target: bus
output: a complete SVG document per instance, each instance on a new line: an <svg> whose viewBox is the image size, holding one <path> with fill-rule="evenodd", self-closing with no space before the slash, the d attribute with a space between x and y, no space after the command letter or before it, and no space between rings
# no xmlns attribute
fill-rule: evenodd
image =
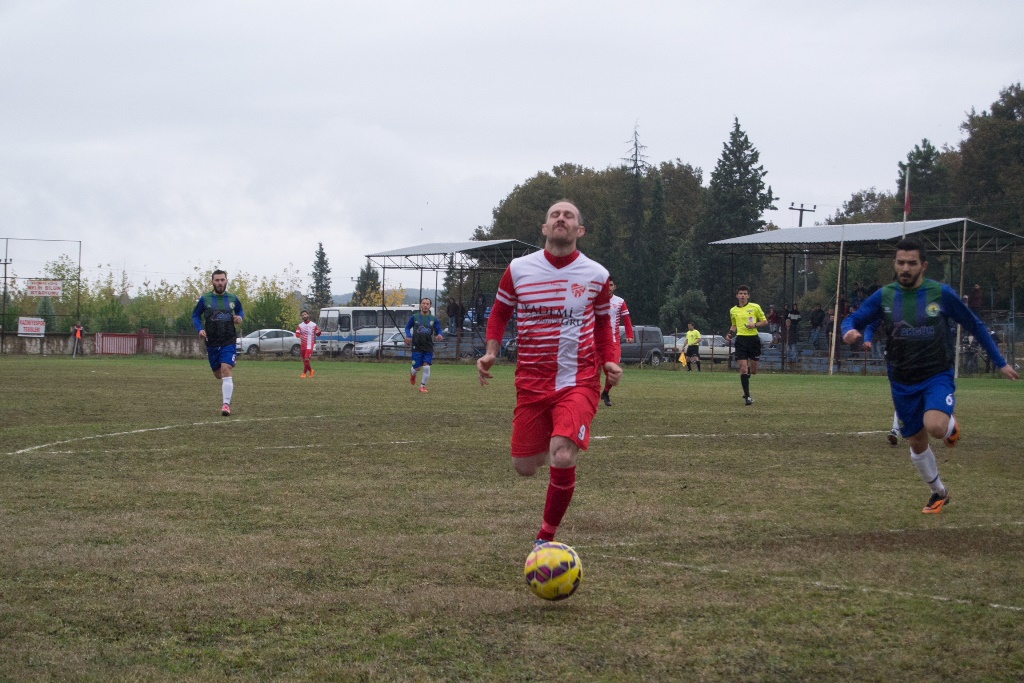
<svg viewBox="0 0 1024 683"><path fill-rule="evenodd" d="M316 340L319 353L352 357L355 344L379 338L383 329L404 329L411 315L419 311L419 307L412 305L383 308L379 306L327 307L320 309L318 324L322 332L321 336Z"/></svg>

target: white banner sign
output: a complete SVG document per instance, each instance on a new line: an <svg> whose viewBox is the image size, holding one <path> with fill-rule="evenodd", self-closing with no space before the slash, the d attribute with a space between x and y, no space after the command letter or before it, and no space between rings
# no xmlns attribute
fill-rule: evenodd
<svg viewBox="0 0 1024 683"><path fill-rule="evenodd" d="M61 297L63 284L61 280L44 280L36 279L27 281L27 295L37 297Z"/></svg>
<svg viewBox="0 0 1024 683"><path fill-rule="evenodd" d="M45 319L41 318L19 317L18 322L18 337L44 337L46 324Z"/></svg>

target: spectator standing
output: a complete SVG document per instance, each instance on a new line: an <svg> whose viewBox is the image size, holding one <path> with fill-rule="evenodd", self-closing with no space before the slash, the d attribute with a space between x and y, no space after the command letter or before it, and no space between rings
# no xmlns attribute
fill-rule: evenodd
<svg viewBox="0 0 1024 683"><path fill-rule="evenodd" d="M797 345L799 341L799 325L801 318L797 303L793 303L792 307L787 317L787 325L788 329L787 340L787 345L790 362L796 362L798 355L798 350Z"/></svg>
<svg viewBox="0 0 1024 683"><path fill-rule="evenodd" d="M772 343L778 343L781 330L780 315L778 310L774 304L770 304L767 316L769 324L769 331L772 336Z"/></svg>
<svg viewBox="0 0 1024 683"><path fill-rule="evenodd" d="M821 339L822 332L825 321L825 313L820 304L816 304L814 309L811 314L810 318L811 332L811 342L815 350L819 349L819 343Z"/></svg>
<svg viewBox="0 0 1024 683"><path fill-rule="evenodd" d="M456 334L457 326L460 321L460 309L459 305L454 298L449 298L446 309L446 313L448 317L448 326L449 334L452 335Z"/></svg>
<svg viewBox="0 0 1024 683"><path fill-rule="evenodd" d="M480 385L488 385L506 327L515 311L517 318L518 359L515 376L517 398L512 423L511 455L516 472L522 476L533 476L543 465L549 465L549 481L542 519L535 543L553 540L574 495L579 450L587 450L591 435L591 423L598 409L602 369L614 386L621 379L622 369L614 362L610 320L610 292L607 269L576 250L577 239L586 233L577 207L569 201L559 201L548 209L542 231L545 238L544 250L513 259L501 278L487 330L486 352L477 362Z"/></svg>
<svg viewBox="0 0 1024 683"><path fill-rule="evenodd" d="M78 354L83 352L82 344L84 329L80 321L79 321L72 327L73 339L73 349L72 354L75 358Z"/></svg>
<svg viewBox="0 0 1024 683"><path fill-rule="evenodd" d="M486 325L486 315L487 305L486 298L483 292L480 292L475 301L475 308L474 323L477 327L482 328Z"/></svg>
<svg viewBox="0 0 1024 683"><path fill-rule="evenodd" d="M982 285L975 283L968 295L968 306L973 313L980 318L981 317L983 297Z"/></svg>

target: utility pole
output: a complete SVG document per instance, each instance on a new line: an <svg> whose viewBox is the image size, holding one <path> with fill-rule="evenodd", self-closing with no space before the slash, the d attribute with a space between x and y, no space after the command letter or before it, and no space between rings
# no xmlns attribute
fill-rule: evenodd
<svg viewBox="0 0 1024 683"><path fill-rule="evenodd" d="M0 262L3 266L3 284L2 307L2 312L0 312L0 355L4 350L4 341L7 331L5 327L6 321L6 305L8 296L7 281L7 266L13 262L9 259L5 257Z"/></svg>
<svg viewBox="0 0 1024 683"><path fill-rule="evenodd" d="M799 208L795 208L795 203L792 201L789 210L799 211L798 227L802 227L803 216L805 212L813 213L817 209L815 204L812 209L805 209L802 202ZM803 269L804 285L804 294L806 295L808 291L808 275L810 274L808 271L808 258L806 250L804 256L804 265Z"/></svg>

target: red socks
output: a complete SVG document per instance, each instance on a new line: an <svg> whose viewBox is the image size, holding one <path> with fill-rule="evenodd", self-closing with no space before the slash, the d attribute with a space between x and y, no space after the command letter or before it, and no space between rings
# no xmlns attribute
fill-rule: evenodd
<svg viewBox="0 0 1024 683"><path fill-rule="evenodd" d="M543 522L537 538L547 541L553 540L558 527L572 500L576 482L575 466L568 468L549 468L550 474L550 479L543 516Z"/></svg>

